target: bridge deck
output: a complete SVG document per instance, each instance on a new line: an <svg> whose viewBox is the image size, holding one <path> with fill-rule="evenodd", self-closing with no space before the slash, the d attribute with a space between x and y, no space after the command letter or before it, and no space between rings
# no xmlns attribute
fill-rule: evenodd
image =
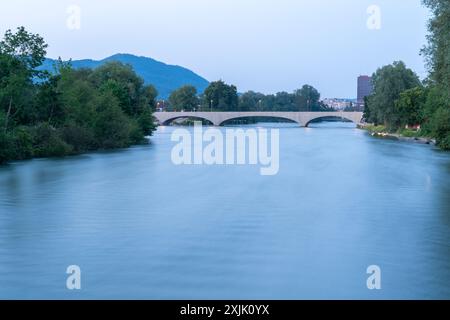
<svg viewBox="0 0 450 320"><path fill-rule="evenodd" d="M167 124L174 120L181 118L191 118L202 119L212 122L215 126L219 126L227 121L236 119L254 117L262 117L286 119L297 123L301 126L307 126L311 121L326 117L334 117L347 119L357 124L361 123L363 116L363 112L351 112L337 111L335 112L155 112L154 115L159 124Z"/></svg>

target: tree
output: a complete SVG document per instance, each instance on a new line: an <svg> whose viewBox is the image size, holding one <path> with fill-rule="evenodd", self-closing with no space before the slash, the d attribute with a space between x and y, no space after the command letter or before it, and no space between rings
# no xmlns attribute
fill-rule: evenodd
<svg viewBox="0 0 450 320"><path fill-rule="evenodd" d="M320 101L320 93L313 86L305 85L300 89L296 90L293 94L286 92L279 92L274 95L264 95L264 94L251 91L246 92L239 97L239 111L273 111L284 112L307 111L326 111L331 110Z"/></svg>
<svg viewBox="0 0 450 320"><path fill-rule="evenodd" d="M424 107L427 96L426 90L422 87L416 87L405 91L401 93L399 99L395 101L396 114L398 112L398 120L401 126L422 124L424 116Z"/></svg>
<svg viewBox="0 0 450 320"><path fill-rule="evenodd" d="M427 89L427 94L424 106L424 122L422 128L423 134L436 138L438 146L444 149L450 150L450 130L449 126L450 122L450 110L449 103L442 91L441 87L434 84L429 86Z"/></svg>
<svg viewBox="0 0 450 320"><path fill-rule="evenodd" d="M110 92L103 92L96 100L96 108L95 125L94 127L96 139L100 147L106 149L121 148L129 146L131 142L130 140L131 126L130 122L121 108L118 99Z"/></svg>
<svg viewBox="0 0 450 320"><path fill-rule="evenodd" d="M427 58L427 62L430 72L430 79L437 84L441 86L447 97L449 97L450 85L450 5L448 0L422 0L423 4L429 8L433 15L428 24L429 35L428 36L428 45L421 51Z"/></svg>
<svg viewBox="0 0 450 320"><path fill-rule="evenodd" d="M262 111L265 109L266 103L266 97L264 94L255 92L253 91L248 91L240 96L239 99L239 111L243 112L254 111Z"/></svg>
<svg viewBox="0 0 450 320"><path fill-rule="evenodd" d="M364 103L363 118L366 122L378 124L377 121L377 119L374 113L371 112L370 104L371 106L370 100L371 96L365 96L364 99Z"/></svg>
<svg viewBox="0 0 450 320"><path fill-rule="evenodd" d="M145 85L142 89L140 93L140 99L139 103L141 107L143 113L146 113L149 109L152 113L155 110L156 106L156 100L158 95L158 91L156 89L153 85Z"/></svg>
<svg viewBox="0 0 450 320"><path fill-rule="evenodd" d="M36 105L34 109L36 113L35 120L47 122L51 124L59 125L63 123L65 116L65 111L61 99L61 92L58 86L61 77L60 75L52 76L46 81L37 85L37 92L35 105Z"/></svg>
<svg viewBox="0 0 450 320"><path fill-rule="evenodd" d="M89 78L93 83L97 87L103 92L108 91L112 93L118 100L120 106L125 113L131 116L134 116L140 114L142 110L139 100L145 82L134 72L132 66L113 61L105 64L95 69L92 73Z"/></svg>
<svg viewBox="0 0 450 320"><path fill-rule="evenodd" d="M45 59L46 53L46 49L48 46L40 35L27 32L23 26L17 28L16 34L9 30L5 32L4 38L0 43L0 54L10 56L15 58L25 65L26 69L35 74L38 73L35 69L42 64Z"/></svg>
<svg viewBox="0 0 450 320"><path fill-rule="evenodd" d="M450 150L450 108L444 107L440 107L433 115L430 122L431 124L432 135L436 138L437 144L441 148L446 150Z"/></svg>
<svg viewBox="0 0 450 320"><path fill-rule="evenodd" d="M150 108L146 108L137 119L137 122L141 129L143 134L147 136L151 136L156 129L157 128L155 119L152 112Z"/></svg>
<svg viewBox="0 0 450 320"><path fill-rule="evenodd" d="M7 132L11 121L20 111L22 107L26 106L27 97L24 93L28 91L32 88L32 84L29 73L24 64L14 57L0 53L0 102L1 110L5 112L3 130Z"/></svg>
<svg viewBox="0 0 450 320"><path fill-rule="evenodd" d="M298 111L297 107L295 103L295 99L294 94L292 94L282 91L284 92L279 92L275 95L273 103L274 103L273 108L272 110L277 111Z"/></svg>
<svg viewBox="0 0 450 320"><path fill-rule="evenodd" d="M238 111L238 99L237 88L233 85L228 85L221 80L215 82L211 82L209 86L205 89L204 96L204 101L203 103L206 108L211 108L217 111Z"/></svg>
<svg viewBox="0 0 450 320"><path fill-rule="evenodd" d="M64 119L64 124L74 125L82 127L93 127L96 110L96 104L95 106L96 97L101 94L100 90L96 89L88 79L92 73L92 70L84 69L75 70L71 68L65 68L61 70L60 77L58 84L58 89L61 93L61 102L66 115Z"/></svg>
<svg viewBox="0 0 450 320"><path fill-rule="evenodd" d="M198 108L199 100L197 96L197 90L194 86L186 85L172 92L169 98L169 102L172 108L178 111L184 110L185 111L193 111Z"/></svg>
<svg viewBox="0 0 450 320"><path fill-rule="evenodd" d="M301 89L296 90L294 93L294 101L298 112L299 111L320 111L319 103L320 99L320 93L313 87L309 85L303 85Z"/></svg>
<svg viewBox="0 0 450 320"><path fill-rule="evenodd" d="M34 77L43 77L44 73L37 71L36 68L41 65L45 58L47 45L39 35L28 33L24 27L19 27L14 34L11 30L7 30L2 41L0 41L0 103L1 109L5 111L4 128L4 132L8 131L10 120L17 116L20 117L19 121L27 118L27 113L23 112L23 107L29 105L33 87L32 81Z"/></svg>
<svg viewBox="0 0 450 320"><path fill-rule="evenodd" d="M12 153L10 149L11 147L11 141L10 137L7 133L7 132L3 130L5 128L2 128L5 120L6 116L3 111L4 110L0 110L0 164L4 163L5 162L11 158L11 153Z"/></svg>
<svg viewBox="0 0 450 320"><path fill-rule="evenodd" d="M403 62L398 61L390 65L385 66L379 69L373 74L372 79L374 87L374 93L367 99L366 114L370 112L370 120L376 123L382 123L390 130L397 130L401 125L401 117L399 112L396 107L396 101L400 98L400 94L405 91L422 85L418 77L412 70L407 68Z"/></svg>
<svg viewBox="0 0 450 320"><path fill-rule="evenodd" d="M142 135L151 135L156 128L153 117L153 113L156 103L157 91L152 85L144 85L144 80L135 73L131 66L118 62L109 62L93 71L88 77L101 92L106 94L111 93L117 100L122 111L133 119L134 124L139 133L134 133L135 137ZM138 137L131 140L138 141Z"/></svg>
<svg viewBox="0 0 450 320"><path fill-rule="evenodd" d="M423 0L424 5L431 9L432 15L428 25L429 34L428 37L428 45L421 51L425 54L430 74L428 81L429 86L428 95L425 105L425 119L424 128L427 133L436 138L438 145L444 149L450 150L450 49L450 4L448 0Z"/></svg>

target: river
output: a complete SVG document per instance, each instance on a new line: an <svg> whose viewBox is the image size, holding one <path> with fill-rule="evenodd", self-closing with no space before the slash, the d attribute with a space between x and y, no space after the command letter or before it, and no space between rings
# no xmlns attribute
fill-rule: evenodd
<svg viewBox="0 0 450 320"><path fill-rule="evenodd" d="M111 152L100 152L59 159L41 159L17 162L0 167L0 298L81 299L103 298L152 299L450 299L450 155L431 146L377 139L347 123L323 123L302 129L290 124L264 125L280 127L280 167L277 176L261 176L256 166L175 166L169 159L174 142L169 139L175 127L160 127L149 145ZM81 290L68 290L66 269L70 264L81 267ZM381 268L381 290L368 290L366 283L370 264Z"/></svg>

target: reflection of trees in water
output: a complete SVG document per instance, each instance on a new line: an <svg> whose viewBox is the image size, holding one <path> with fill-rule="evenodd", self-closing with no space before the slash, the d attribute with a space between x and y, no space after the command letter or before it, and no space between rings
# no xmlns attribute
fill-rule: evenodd
<svg viewBox="0 0 450 320"><path fill-rule="evenodd" d="M232 119L224 122L222 125L244 125L248 124L265 123L291 123L296 124L296 122L288 119L273 117L243 117L245 118Z"/></svg>
<svg viewBox="0 0 450 320"><path fill-rule="evenodd" d="M344 118L338 117L321 117L323 118L318 118L311 121L310 124L315 123L332 122L343 122L350 123L353 121Z"/></svg>
<svg viewBox="0 0 450 320"><path fill-rule="evenodd" d="M165 123L165 125L169 125L188 126L193 126L196 124L194 123L202 122L200 123L204 126L213 126L213 123L205 119L201 118L195 118L189 117L187 118L178 118Z"/></svg>

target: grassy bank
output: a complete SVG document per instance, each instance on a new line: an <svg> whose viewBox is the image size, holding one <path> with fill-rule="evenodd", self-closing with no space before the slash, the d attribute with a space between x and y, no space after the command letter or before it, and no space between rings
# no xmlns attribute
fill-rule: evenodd
<svg viewBox="0 0 450 320"><path fill-rule="evenodd" d="M394 132L390 132L385 126L381 125L366 124L358 126L361 128L368 131L371 135L375 137L391 139L403 141L407 141L420 143L427 144L431 144L435 145L436 143L435 139L429 138L431 137L424 136L420 130L402 129L398 130Z"/></svg>

